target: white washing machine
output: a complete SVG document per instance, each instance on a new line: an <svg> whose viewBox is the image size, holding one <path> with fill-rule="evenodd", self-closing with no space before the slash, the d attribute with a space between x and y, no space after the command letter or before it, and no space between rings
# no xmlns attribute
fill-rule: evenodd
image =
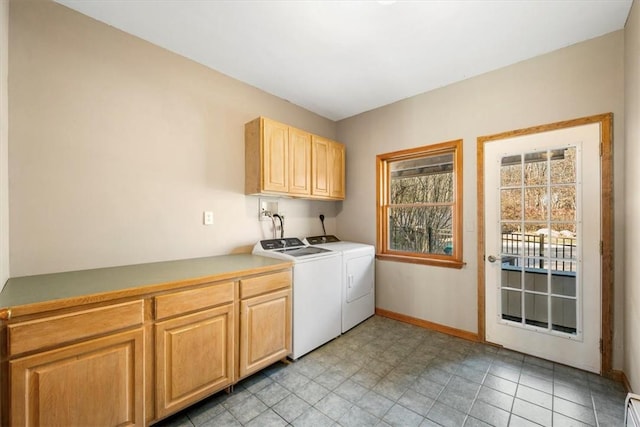
<svg viewBox="0 0 640 427"><path fill-rule="evenodd" d="M310 246L306 245L297 238L282 238L259 241L254 247L253 254L292 261L293 265L292 306L293 315L292 322L292 352L290 357L295 360L341 334L341 279L340 275L341 263L340 254L329 249Z"/></svg>
<svg viewBox="0 0 640 427"><path fill-rule="evenodd" d="M334 235L307 237L305 240L308 244L341 253L342 257L341 280L342 286L341 299L342 311L341 329L343 333L375 314L375 250L374 246L367 244L341 241Z"/></svg>

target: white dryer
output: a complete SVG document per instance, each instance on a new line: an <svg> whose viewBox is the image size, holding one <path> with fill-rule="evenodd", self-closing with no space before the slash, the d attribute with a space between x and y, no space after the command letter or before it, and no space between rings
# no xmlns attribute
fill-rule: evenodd
<svg viewBox="0 0 640 427"><path fill-rule="evenodd" d="M305 239L307 244L332 250L341 253L342 261L341 277L342 285L342 305L341 328L343 333L375 314L375 247L368 244L341 241L334 235L309 237Z"/></svg>

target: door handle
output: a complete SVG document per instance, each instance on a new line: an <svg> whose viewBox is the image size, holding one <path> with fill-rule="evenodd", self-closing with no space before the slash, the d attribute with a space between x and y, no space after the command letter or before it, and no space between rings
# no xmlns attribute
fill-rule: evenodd
<svg viewBox="0 0 640 427"><path fill-rule="evenodd" d="M501 259L498 255L498 257L491 255L490 254L487 258L489 262L494 263L496 261Z"/></svg>

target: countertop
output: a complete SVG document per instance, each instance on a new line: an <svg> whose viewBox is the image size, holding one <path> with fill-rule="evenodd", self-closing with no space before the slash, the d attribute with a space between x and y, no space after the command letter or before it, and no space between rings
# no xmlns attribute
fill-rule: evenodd
<svg viewBox="0 0 640 427"><path fill-rule="evenodd" d="M0 295L0 318L14 317L57 308L63 299L66 305L83 304L162 291L186 285L204 283L235 278L291 268L292 262L248 254L235 254L201 258L75 271L20 277L9 279Z"/></svg>

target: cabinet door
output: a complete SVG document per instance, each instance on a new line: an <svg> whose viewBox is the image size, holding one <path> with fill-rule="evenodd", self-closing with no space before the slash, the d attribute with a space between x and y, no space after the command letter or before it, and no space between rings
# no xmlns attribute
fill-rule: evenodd
<svg viewBox="0 0 640 427"><path fill-rule="evenodd" d="M329 183L330 193L330 197L344 200L346 191L345 190L345 150L344 145L336 142L331 142L330 147L330 178Z"/></svg>
<svg viewBox="0 0 640 427"><path fill-rule="evenodd" d="M234 326L233 303L216 308L156 323L156 378L157 416L162 417L178 410L233 383L234 337Z"/></svg>
<svg viewBox="0 0 640 427"><path fill-rule="evenodd" d="M309 195L311 192L310 176L311 160L311 134L294 128L289 128L289 193L299 195Z"/></svg>
<svg viewBox="0 0 640 427"><path fill-rule="evenodd" d="M240 348L240 363L239 372L241 378L257 371L287 356L291 351L291 288L247 299L241 301Z"/></svg>
<svg viewBox="0 0 640 427"><path fill-rule="evenodd" d="M329 182L330 176L329 168L330 166L330 141L320 137L313 136L312 141L312 194L317 196L330 197L330 191Z"/></svg>
<svg viewBox="0 0 640 427"><path fill-rule="evenodd" d="M11 400L10 417L12 426L86 426L90 425L117 426L144 425L144 332L140 329L121 333L14 360L9 363L10 368Z"/></svg>
<svg viewBox="0 0 640 427"><path fill-rule="evenodd" d="M262 157L263 183L262 187L264 191L283 192L285 193L289 191L288 171L289 163L288 126L267 119L263 119L263 138Z"/></svg>
<svg viewBox="0 0 640 427"><path fill-rule="evenodd" d="M335 199L345 199L345 150L344 145L324 138L313 136L312 143L312 195Z"/></svg>

